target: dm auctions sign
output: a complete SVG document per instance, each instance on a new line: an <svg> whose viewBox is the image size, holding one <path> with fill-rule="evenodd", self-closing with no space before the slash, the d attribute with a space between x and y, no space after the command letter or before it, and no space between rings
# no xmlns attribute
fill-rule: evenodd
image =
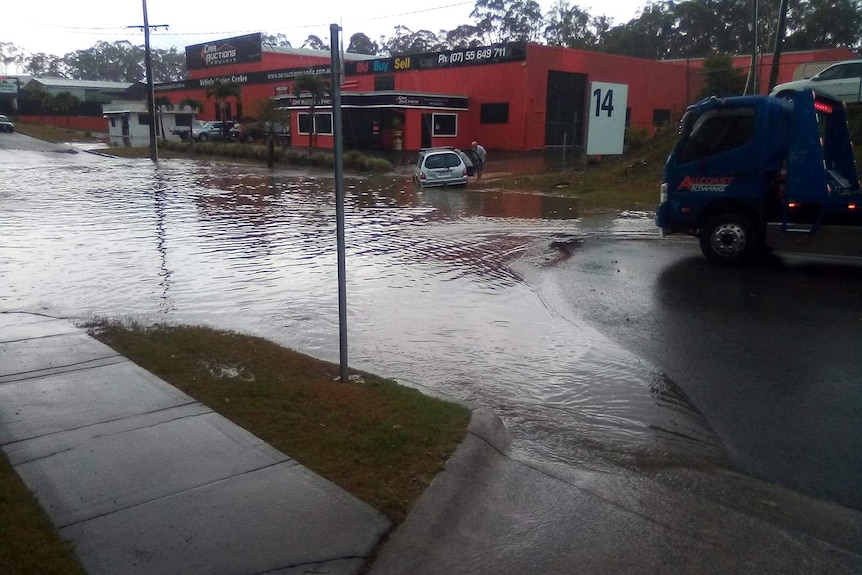
<svg viewBox="0 0 862 575"><path fill-rule="evenodd" d="M223 65L260 61L262 57L262 38L261 33L255 33L186 47L186 66L188 70L199 69L207 69Z"/></svg>
<svg viewBox="0 0 862 575"><path fill-rule="evenodd" d="M587 155L614 155L623 154L628 86L624 84L617 84L598 82L591 82L591 96L588 119Z"/></svg>

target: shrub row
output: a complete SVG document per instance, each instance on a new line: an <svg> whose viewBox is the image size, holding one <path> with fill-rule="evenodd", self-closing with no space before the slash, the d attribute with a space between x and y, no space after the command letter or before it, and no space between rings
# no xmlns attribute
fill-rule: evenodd
<svg viewBox="0 0 862 575"><path fill-rule="evenodd" d="M231 157L266 162L268 155L267 145L253 145L241 143L217 142L194 143L166 140L158 144L163 149L197 155ZM334 157L332 153L321 151L313 151L309 153L306 149L275 147L274 152L274 161L279 164L297 166L305 166L319 168L332 168L334 164ZM365 172L382 173L393 170L393 165L386 159L368 156L358 151L349 151L344 156L344 167L351 170Z"/></svg>

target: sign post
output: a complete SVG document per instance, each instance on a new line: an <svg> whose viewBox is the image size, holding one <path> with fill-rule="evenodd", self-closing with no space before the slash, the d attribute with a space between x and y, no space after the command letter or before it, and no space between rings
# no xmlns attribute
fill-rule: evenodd
<svg viewBox="0 0 862 575"><path fill-rule="evenodd" d="M590 82L590 103L588 123L587 155L618 155L623 154L626 122L627 98L628 86L624 84L616 84L601 82Z"/></svg>

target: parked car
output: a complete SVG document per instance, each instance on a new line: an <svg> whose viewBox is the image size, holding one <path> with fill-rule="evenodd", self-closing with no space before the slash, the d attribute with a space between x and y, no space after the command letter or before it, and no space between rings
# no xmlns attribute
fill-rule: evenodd
<svg viewBox="0 0 862 575"><path fill-rule="evenodd" d="M218 121L199 121L196 126L192 129L192 136L196 141L205 142L209 140L221 140L225 139L224 125L227 124L227 139L231 139L231 130L235 123L231 121L226 122Z"/></svg>
<svg viewBox="0 0 862 575"><path fill-rule="evenodd" d="M0 132L6 132L11 133L15 131L14 123L5 115L0 115Z"/></svg>
<svg viewBox="0 0 862 575"><path fill-rule="evenodd" d="M849 103L858 103L862 94L862 60L848 60L833 64L809 79L794 81L775 86L770 95L774 96L783 97L798 91L810 90Z"/></svg>
<svg viewBox="0 0 862 575"><path fill-rule="evenodd" d="M443 148L432 148L420 150L413 168L413 179L420 187L441 186L466 186L468 178L468 169L460 154L450 147Z"/></svg>
<svg viewBox="0 0 862 575"><path fill-rule="evenodd" d="M234 126L232 130L233 139L248 143L260 142L265 141L269 133L271 122L244 122ZM289 145L290 141L290 130L289 125L277 123L273 125L274 135L277 143L284 145Z"/></svg>

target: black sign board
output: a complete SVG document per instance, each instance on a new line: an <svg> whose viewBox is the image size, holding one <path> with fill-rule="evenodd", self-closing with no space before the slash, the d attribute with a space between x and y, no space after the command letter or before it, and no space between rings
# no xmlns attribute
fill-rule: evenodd
<svg viewBox="0 0 862 575"><path fill-rule="evenodd" d="M387 74L400 71L438 69L486 64L494 64L513 61L522 61L526 59L526 45L521 43L504 44L438 52L396 56L388 58L379 58L370 60L345 62L345 75Z"/></svg>
<svg viewBox="0 0 862 575"><path fill-rule="evenodd" d="M261 33L255 33L186 47L186 66L188 70L199 69L207 69L223 65L261 61L262 57L262 38Z"/></svg>

